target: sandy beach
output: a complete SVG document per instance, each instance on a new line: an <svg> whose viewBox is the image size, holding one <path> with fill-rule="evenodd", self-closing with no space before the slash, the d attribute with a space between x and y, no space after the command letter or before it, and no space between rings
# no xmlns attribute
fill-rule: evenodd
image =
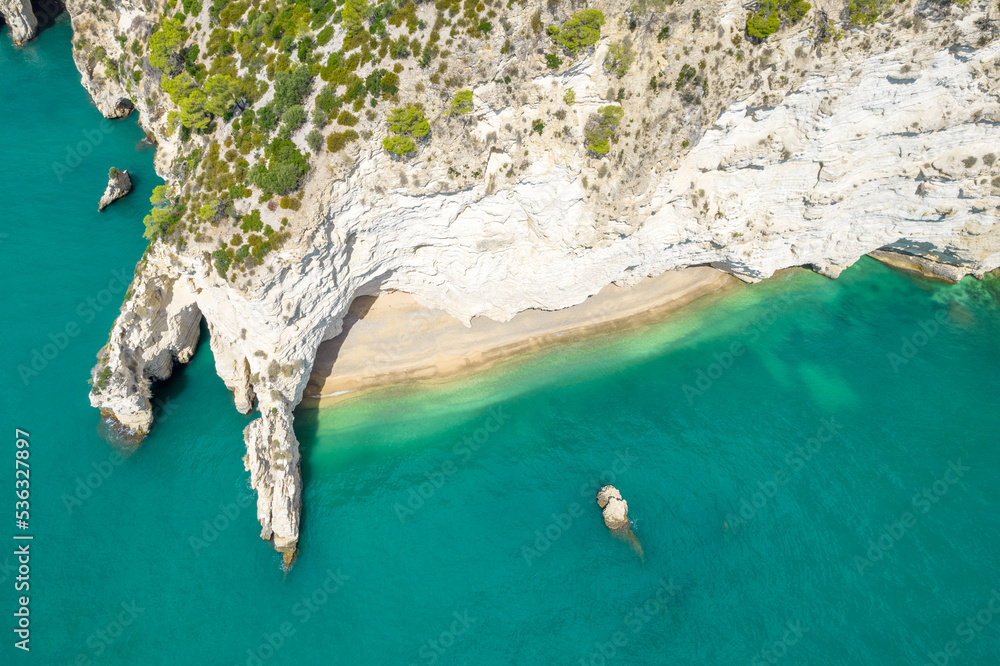
<svg viewBox="0 0 1000 666"><path fill-rule="evenodd" d="M700 297L733 285L737 281L721 271L707 267L695 267L664 273L627 288L610 285L580 304L558 311L528 310L503 323L477 317L469 328L442 310L424 308L408 294L393 292L355 299L345 320L344 330L338 337L321 344L304 397L327 404L356 391L417 379L444 379L485 367L516 354L584 336L651 323Z"/></svg>

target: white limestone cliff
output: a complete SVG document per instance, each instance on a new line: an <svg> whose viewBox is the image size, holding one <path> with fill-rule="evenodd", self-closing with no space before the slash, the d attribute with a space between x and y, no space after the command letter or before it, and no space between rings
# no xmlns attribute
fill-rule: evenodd
<svg viewBox="0 0 1000 666"><path fill-rule="evenodd" d="M31 6L30 0L0 0L0 14L11 31L11 37L16 45L21 45L35 38L37 34L37 20Z"/></svg>
<svg viewBox="0 0 1000 666"><path fill-rule="evenodd" d="M202 316L208 324L217 372L233 392L238 410L262 414L245 431L247 468L257 493L262 536L283 553L295 553L301 498L298 449L292 425L319 343L337 335L352 299L386 290L401 290L462 320L483 316L504 321L526 308L561 309L580 302L610 283L629 284L674 268L709 264L753 282L788 266L810 266L832 277L867 253L881 249L902 252L954 267L954 274L981 274L1000 266L1000 166L996 162L1000 99L1000 40L975 48L955 48L925 34L916 42L853 56L849 50L805 73L793 88L778 91L767 81L739 89L687 150L632 164L624 159L611 169L630 170L637 176L596 187L595 167L576 143L540 137L525 144L504 143L505 124L534 118L570 84L582 94L567 123L577 135L590 112L603 103L595 92L608 84L598 64L606 44L569 71L536 79L539 95L513 107L491 81L476 86L476 132L501 134L497 144L478 143L483 180L455 186L446 180L443 162L394 162L382 149L376 132L341 171L320 169L310 182L290 239L248 277L221 278L213 266L209 245L154 243L142 263L93 375L92 404L140 437L151 428L150 380L168 376L172 362L189 360ZM128 98L120 84L103 81L77 59L85 83L106 116L120 112ZM143 123L160 138L159 168L179 149L174 141L158 132L159 111L146 109ZM124 14L116 25L141 31L145 18ZM972 38L974 14L949 27ZM803 36L798 33L777 46L790 52ZM510 167L526 151L531 158L518 172Z"/></svg>

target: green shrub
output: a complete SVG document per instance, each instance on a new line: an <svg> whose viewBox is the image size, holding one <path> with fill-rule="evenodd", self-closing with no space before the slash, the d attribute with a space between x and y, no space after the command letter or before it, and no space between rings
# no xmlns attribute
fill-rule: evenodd
<svg viewBox="0 0 1000 666"><path fill-rule="evenodd" d="M421 108L415 104L407 107L399 107L392 110L388 115L389 129L393 134L383 140L383 147L388 151L398 156L403 157L415 152L416 148L415 139L426 137L430 131L430 126Z"/></svg>
<svg viewBox="0 0 1000 666"><path fill-rule="evenodd" d="M455 93L455 94L449 105L449 115L461 115L470 113L473 108L473 94L471 90L463 90Z"/></svg>
<svg viewBox="0 0 1000 666"><path fill-rule="evenodd" d="M564 102L568 105L572 105L575 103L576 95L574 89L568 89L564 95Z"/></svg>
<svg viewBox="0 0 1000 666"><path fill-rule="evenodd" d="M327 136L326 142L328 151L332 153L339 152L349 143L359 138L359 136L353 129L349 129L342 132L334 132Z"/></svg>
<svg viewBox="0 0 1000 666"><path fill-rule="evenodd" d="M283 71L276 72L274 82L274 97L271 103L274 107L277 114L282 114L289 106L300 105L312 86L312 76L308 65L301 65L289 72Z"/></svg>
<svg viewBox="0 0 1000 666"><path fill-rule="evenodd" d="M359 118L346 110L342 110L337 117L337 123L344 126L353 127L359 122Z"/></svg>
<svg viewBox="0 0 1000 666"><path fill-rule="evenodd" d="M213 199L201 206L198 212L198 218L203 221L210 222L218 216L221 208L221 201L218 199Z"/></svg>
<svg viewBox="0 0 1000 666"><path fill-rule="evenodd" d="M246 233L260 231L263 227L260 212L255 209L243 216L241 220L240 229Z"/></svg>
<svg viewBox="0 0 1000 666"><path fill-rule="evenodd" d="M349 35L356 35L361 33L364 28L364 22L371 13L371 9L366 0L346 0L342 12L342 21Z"/></svg>
<svg viewBox="0 0 1000 666"><path fill-rule="evenodd" d="M317 107L323 111L328 113L332 110L341 106L342 102L336 92L337 86L328 84L319 93L315 101Z"/></svg>
<svg viewBox="0 0 1000 666"><path fill-rule="evenodd" d="M163 89L180 109L179 121L183 127L200 132L207 129L211 121L211 113L205 108L209 102L209 98L188 73L184 72L173 78L163 78L161 85Z"/></svg>
<svg viewBox="0 0 1000 666"><path fill-rule="evenodd" d="M847 6L849 15L848 20L850 24L855 26L870 25L878 21L883 12L892 5L892 0L850 0Z"/></svg>
<svg viewBox="0 0 1000 666"><path fill-rule="evenodd" d="M702 93L707 95L708 87L706 78L698 74L698 70L688 64L684 64L675 84L675 90L680 91L682 100L687 103L699 103L700 99L696 89L700 88Z"/></svg>
<svg viewBox="0 0 1000 666"><path fill-rule="evenodd" d="M407 135L417 138L421 138L427 136L430 130L429 123L420 107L415 105L410 105L412 106L396 108L391 111L388 116L389 128L394 134Z"/></svg>
<svg viewBox="0 0 1000 666"><path fill-rule="evenodd" d="M334 34L334 30L333 26L329 25L321 30L318 34L316 38L317 44L320 46L325 46L332 38Z"/></svg>
<svg viewBox="0 0 1000 666"><path fill-rule="evenodd" d="M205 106L206 110L218 116L222 116L230 110L235 103L239 86L236 80L228 75L215 75L206 80L204 89L208 99Z"/></svg>
<svg viewBox="0 0 1000 666"><path fill-rule="evenodd" d="M634 54L631 46L630 39L620 42L615 42L609 46L604 63L604 69L619 78L623 77L634 60Z"/></svg>
<svg viewBox="0 0 1000 666"><path fill-rule="evenodd" d="M547 67L553 69L557 69L562 65L562 60L557 55L553 54L545 54L546 64Z"/></svg>
<svg viewBox="0 0 1000 666"><path fill-rule="evenodd" d="M159 29L149 37L149 59L150 65L164 72L169 76L180 70L184 61L181 53L182 47L189 34L182 22L175 19L165 19Z"/></svg>
<svg viewBox="0 0 1000 666"><path fill-rule="evenodd" d="M273 103L270 103L257 110L257 126L265 132L269 132L275 128L279 119Z"/></svg>
<svg viewBox="0 0 1000 666"><path fill-rule="evenodd" d="M145 230L143 235L147 240L154 241L159 238L170 234L182 213L175 201L175 197L171 190L165 184L154 187L150 200L152 207L151 211L144 219Z"/></svg>
<svg viewBox="0 0 1000 666"><path fill-rule="evenodd" d="M306 115L304 109L301 105L294 105L287 108L282 115L282 128L279 133L282 138L288 138L306 121Z"/></svg>
<svg viewBox="0 0 1000 666"><path fill-rule="evenodd" d="M600 107L597 112L591 115L586 124L584 130L585 148L594 155L602 156L608 153L610 149L610 141L615 137L617 129L624 115L622 107L615 105Z"/></svg>
<svg viewBox="0 0 1000 666"><path fill-rule="evenodd" d="M548 32L552 39L574 56L581 50L596 43L600 37L600 29L606 20L602 11L594 9L585 9L575 14L560 26L549 26Z"/></svg>
<svg viewBox="0 0 1000 666"><path fill-rule="evenodd" d="M222 248L212 253L215 267L220 276L225 276L233 260L234 254L231 248Z"/></svg>
<svg viewBox="0 0 1000 666"><path fill-rule="evenodd" d="M416 148L414 140L410 136L391 135L383 140L383 147L388 151L401 157L404 157L414 152Z"/></svg>
<svg viewBox="0 0 1000 666"><path fill-rule="evenodd" d="M259 164L254 166L250 171L249 175L252 181L266 194L283 194L298 188L302 179L309 169L309 164L291 140L279 137L274 140L265 151L265 155L268 159L266 168Z"/></svg>
<svg viewBox="0 0 1000 666"><path fill-rule="evenodd" d="M307 144L314 153L319 152L323 143L323 134L316 129L312 129L305 137Z"/></svg>
<svg viewBox="0 0 1000 666"><path fill-rule="evenodd" d="M776 31L783 24L794 24L801 20L812 6L804 0L762 0L754 13L748 15L746 26L747 34L756 39L763 40ZM891 0L861 0L865 1L886 1L891 2Z"/></svg>

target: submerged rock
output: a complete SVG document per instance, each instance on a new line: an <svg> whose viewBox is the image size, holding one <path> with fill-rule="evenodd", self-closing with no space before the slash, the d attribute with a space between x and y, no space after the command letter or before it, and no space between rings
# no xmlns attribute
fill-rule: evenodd
<svg viewBox="0 0 1000 666"><path fill-rule="evenodd" d="M110 204L126 195L131 191L133 186L131 179L127 170L119 170L113 167L109 171L109 181L106 189L99 202L98 210L102 211Z"/></svg>
<svg viewBox="0 0 1000 666"><path fill-rule="evenodd" d="M598 505L602 510L604 522L615 536L628 542L635 552L644 560L644 555L642 547L637 538L631 530L628 518L628 505L619 492L614 486L608 485L601 488L598 492L596 498Z"/></svg>

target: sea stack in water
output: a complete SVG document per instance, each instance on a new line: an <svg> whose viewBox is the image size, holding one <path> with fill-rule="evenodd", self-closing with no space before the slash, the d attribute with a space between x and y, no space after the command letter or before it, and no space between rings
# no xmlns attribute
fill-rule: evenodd
<svg viewBox="0 0 1000 666"><path fill-rule="evenodd" d="M132 182L127 170L119 170L113 167L109 171L109 181L106 189L99 202L98 208L101 212L109 205L115 201L123 197L132 190Z"/></svg>
<svg viewBox="0 0 1000 666"><path fill-rule="evenodd" d="M11 30L11 34L14 44L19 46L37 37L37 20L33 12L30 0L0 0L0 13Z"/></svg>
<svg viewBox="0 0 1000 666"><path fill-rule="evenodd" d="M613 486L608 485L603 487L598 491L597 498L597 502L603 513L604 522L609 529L618 530L628 526L628 516L627 518L628 507L627 503L621 496L619 491Z"/></svg>
<svg viewBox="0 0 1000 666"><path fill-rule="evenodd" d="M627 502L622 498L620 492L613 486L609 485L601 488L596 495L597 502L603 513L604 522L614 535L628 542L635 552L644 560L644 554L641 545L629 526Z"/></svg>

